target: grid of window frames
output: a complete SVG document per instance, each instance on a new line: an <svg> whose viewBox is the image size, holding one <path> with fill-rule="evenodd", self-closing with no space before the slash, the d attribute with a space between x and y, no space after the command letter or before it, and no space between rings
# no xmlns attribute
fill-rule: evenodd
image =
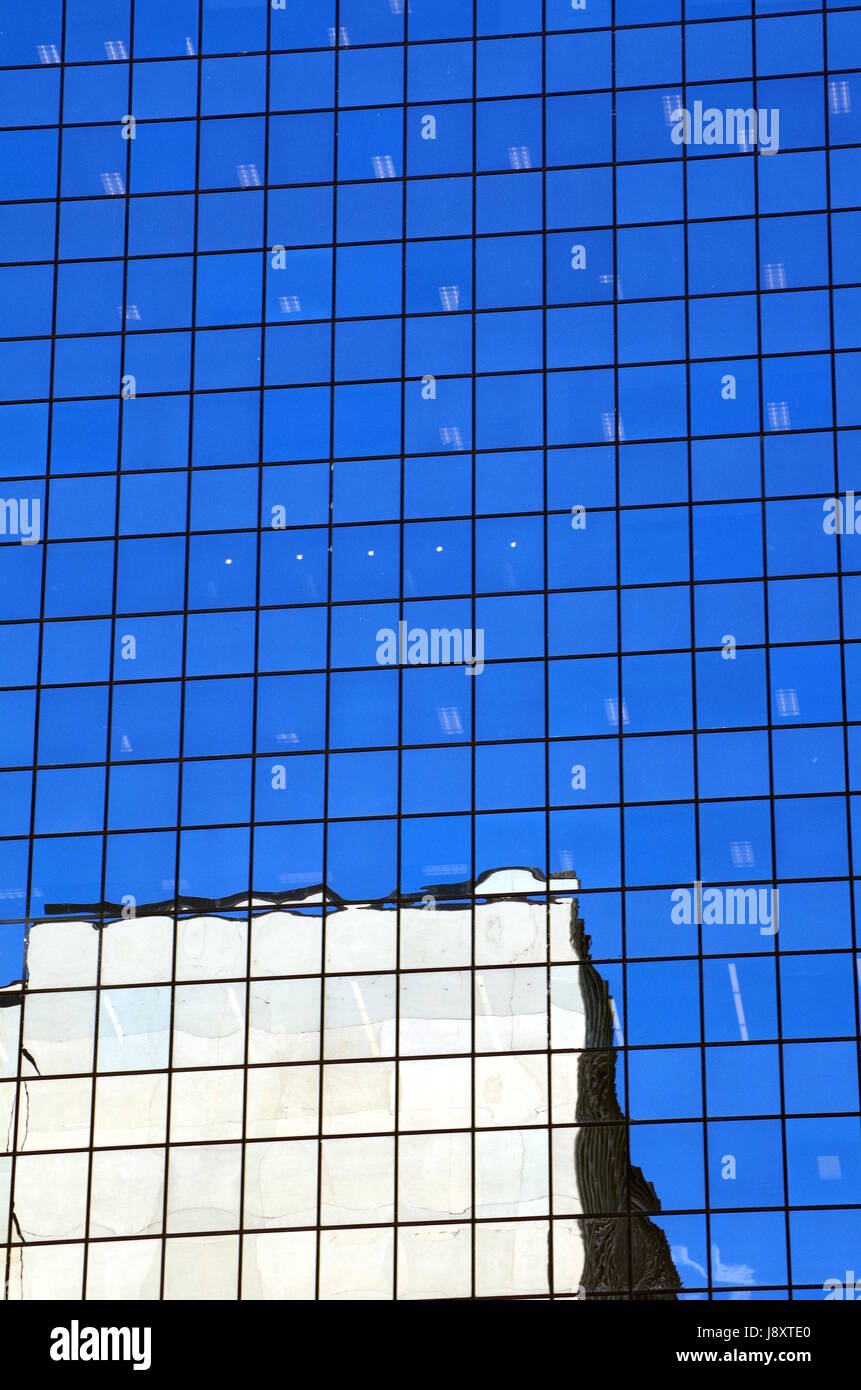
<svg viewBox="0 0 861 1390"><path fill-rule="evenodd" d="M0 7L0 777L0 985L20 982L27 925L81 914L76 904L138 905L328 886L348 902L389 901L514 865L576 875L594 961L611 986L631 1158L654 1184L685 1297L819 1298L861 1260L861 1153L855 893L861 773L861 171L861 7L790 0L242 0L2 0Z"/></svg>

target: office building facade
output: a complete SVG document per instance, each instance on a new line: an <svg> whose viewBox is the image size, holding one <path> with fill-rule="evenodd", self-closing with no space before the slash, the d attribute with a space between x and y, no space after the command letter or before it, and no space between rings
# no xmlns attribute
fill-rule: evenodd
<svg viewBox="0 0 861 1390"><path fill-rule="evenodd" d="M263 1298L823 1298L861 1262L857 928L861 549L861 8L799 0L44 0L2 8L0 27L0 908L0 1168L6 1297Z"/></svg>

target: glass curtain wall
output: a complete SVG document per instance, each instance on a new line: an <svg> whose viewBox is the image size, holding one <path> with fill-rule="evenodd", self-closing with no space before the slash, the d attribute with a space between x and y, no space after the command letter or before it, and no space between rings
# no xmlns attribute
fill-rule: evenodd
<svg viewBox="0 0 861 1390"><path fill-rule="evenodd" d="M861 1264L861 1169L856 912L861 775L861 47L861 7L790 0L2 0L0 15L0 1220L8 1297L224 1297L822 1298Z"/></svg>

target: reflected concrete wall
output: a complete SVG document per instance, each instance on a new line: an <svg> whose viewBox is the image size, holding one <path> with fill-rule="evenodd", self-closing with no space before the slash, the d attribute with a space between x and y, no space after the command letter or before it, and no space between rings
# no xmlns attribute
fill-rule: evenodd
<svg viewBox="0 0 861 1390"><path fill-rule="evenodd" d="M296 899L231 904L232 914L155 912L128 920L41 922L30 930L26 983L0 992L0 1221L8 1215L7 1298L414 1298L550 1296L672 1297L679 1284L662 1231L648 1218L660 1206L651 1185L628 1163L625 1123L617 1098L611 1009L606 985L591 962L572 877L545 882L532 870L509 868L477 882L475 906L443 888L401 906L326 904L314 893Z"/></svg>

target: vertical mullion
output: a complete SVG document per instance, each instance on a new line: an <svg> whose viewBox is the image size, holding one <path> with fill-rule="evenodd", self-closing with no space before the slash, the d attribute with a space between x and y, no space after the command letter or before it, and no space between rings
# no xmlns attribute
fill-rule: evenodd
<svg viewBox="0 0 861 1390"><path fill-rule="evenodd" d="M541 239L542 272L542 417L543 587L544 650L543 656L544 711L545 855L544 873L546 896L545 902L547 1067L548 1217L548 1295L551 1300L555 1297L554 1196L552 1069L552 947L550 879L551 875L549 695L549 493L547 431L548 409L547 374L547 163L546 0L542 0L541 75Z"/></svg>
<svg viewBox="0 0 861 1390"><path fill-rule="evenodd" d="M697 662L695 607L695 570L692 425L691 418L692 394L691 386L688 167L687 143L682 142L683 250L684 261L686 426L687 436L688 542L690 628L692 752L696 883L701 883L701 842L700 825ZM711 1300L713 1293L713 1280L711 1250L711 1215L709 1195L709 1163L708 1158L706 1017L705 1008L703 933L702 921L697 921L697 964L700 1035L700 1067L702 1119L704 1216L708 1257L706 1263L707 1297ZM687 111L686 21L686 0L681 0L681 36L682 108Z"/></svg>
<svg viewBox="0 0 861 1390"><path fill-rule="evenodd" d="M247 1128L250 1051L251 980L253 951L256 794L258 766L257 753L258 701L260 654L261 578L263 532L264 458L266 382L267 296L271 249L269 245L269 186L271 58L271 27L272 7L267 5L263 200L263 245L261 279L261 298L257 502L257 519L251 745L250 753L251 798L250 803L249 854L244 1033L239 1205L238 1217L239 1237L237 1280L237 1298L241 1300L243 1295L245 1225L244 1221L248 1139Z"/></svg>
<svg viewBox="0 0 861 1390"><path fill-rule="evenodd" d="M851 764L849 742L843 578L843 537L838 533L836 540L837 589L843 730L844 786L848 864L848 889L850 914L853 987L856 1027L856 1050L859 1080L859 1094L861 1094L861 1000L859 996L859 967L856 905L853 878L853 833L851 809ZM826 215L828 271L829 346L834 467L834 497L840 499L838 411L835 352L834 289L832 223L829 58L828 49L828 14L826 3L822 0L824 117L826 177Z"/></svg>
<svg viewBox="0 0 861 1390"><path fill-rule="evenodd" d="M340 41L340 0L334 0L334 78L332 197L333 203L331 285L329 483L327 523L328 527L325 702L323 811L323 852L321 921L319 1067L318 1105L315 1298L320 1299L320 1269L322 1250L322 1205L325 1036L325 999L327 919L329 907L328 864L328 835L331 701L333 525L335 433L335 385L338 200L338 148Z"/></svg>
<svg viewBox="0 0 861 1390"><path fill-rule="evenodd" d="M470 1143L471 1297L475 1299L477 1292L476 1269L477 1244L476 1181L476 1022L477 992L476 957L476 709L476 676L474 672L470 682L471 725L470 732L470 772L471 784L470 807L470 983L471 1035L470 1058ZM477 64L478 0L473 0L472 5L472 167L471 184L472 206L471 237L471 409L470 432L471 487L470 558L471 588L471 619L474 651L477 610L476 599L476 515L477 500L476 343L477 330L476 307L477 163Z"/></svg>
<svg viewBox="0 0 861 1390"><path fill-rule="evenodd" d="M123 431L126 410L134 408L121 391L117 433L117 474L115 484L115 498L111 618L110 622L111 638L109 654L105 781L103 810L102 855L98 918L97 974L95 991L92 1077L84 1232L83 1295L86 1299L89 1251L95 1135L95 1120L99 1051L99 1034L101 991L101 971L104 933L106 926L106 893L110 791L110 778L112 757L113 702L115 679L118 566L121 496ZM129 131L126 142L123 254L123 273L120 345L120 380L124 380L127 342L127 315L131 164L132 139ZM128 96L128 115L133 114L135 0L130 0L129 21Z"/></svg>
<svg viewBox="0 0 861 1390"><path fill-rule="evenodd" d="M176 840L170 988L170 995L164 1150L165 1157L162 1220L162 1241L159 1298L164 1299L168 1234L168 1204L170 1165L170 1142L176 991L176 975L178 920L181 900L180 887L182 836L184 738L187 682L188 622L193 464L198 256L200 183L200 148L202 89L203 0L198 0L197 62L195 168L193 199L193 260L189 381L189 401L185 536L184 597L183 603L178 758Z"/></svg>
<svg viewBox="0 0 861 1390"><path fill-rule="evenodd" d="M27 955L30 931L33 924L33 880L37 786L37 769L44 647L51 468L54 414L54 392L60 241L60 224L66 37L66 0L61 0L61 21L57 137L55 219L49 376L49 400L45 460L45 484L42 526L42 569L40 585L40 615L37 638L36 687L35 691L28 857L25 907L25 929L21 969L21 999L12 1122L9 1203L4 1285L4 1299L8 1300L11 1266L13 1224L17 1225L14 1209L21 1090L25 1083L22 1073L27 991Z"/></svg>
<svg viewBox="0 0 861 1390"><path fill-rule="evenodd" d="M757 124L753 139L754 210L757 342L757 365L760 460L762 572L765 661L770 839L773 910L776 894L779 899L777 880L774 780L773 715L770 658L770 604L767 539L767 480L765 456L765 434L766 428L764 390L762 308L762 285L760 241L759 145ZM789 1208L787 1143L780 961L781 957L778 934L774 934L773 944L778 1050L781 1143L783 1174L783 1198L788 1300L792 1301L792 1279ZM753 109L758 112L757 43L757 16L751 18Z"/></svg>
<svg viewBox="0 0 861 1390"><path fill-rule="evenodd" d="M613 440L615 483L615 509L617 664L617 727L619 782L619 839L622 1002L622 1059L626 1116L630 1105L627 1017L627 921L625 847L624 742L624 696L622 638L621 571L621 462L620 439L622 428L619 406L618 245L616 65L616 0L611 0L612 12L611 51L612 101L612 220L613 226L612 263L613 317ZM627 1281L626 1298L631 1300L633 1282L630 1165L630 1127L626 1118L624 1126L625 1160L625 1242ZM613 1224L622 1219L616 1212L609 1214Z"/></svg>
<svg viewBox="0 0 861 1390"><path fill-rule="evenodd" d="M395 1010L394 1115L393 1278L393 1299L398 1300L399 1246L399 1232L400 1038L402 874L403 755L403 665L399 658L398 666L396 872L396 900L395 904L396 944L394 1005ZM404 6L403 65L402 180L402 248L401 299L401 382L399 540L399 623L404 617L405 476L407 387L406 376L407 222L408 82L408 29L410 6L408 0Z"/></svg>

